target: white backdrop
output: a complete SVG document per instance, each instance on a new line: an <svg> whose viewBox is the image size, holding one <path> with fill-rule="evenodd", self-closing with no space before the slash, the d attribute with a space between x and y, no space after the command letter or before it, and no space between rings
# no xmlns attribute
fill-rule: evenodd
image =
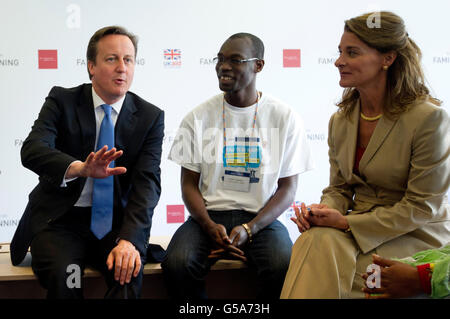
<svg viewBox="0 0 450 319"><path fill-rule="evenodd" d="M139 36L138 56L134 82L130 90L164 110L166 114L166 126L162 165L162 195L153 219L152 235L172 234L181 224L167 222L167 205L182 205L179 183L179 167L166 158L180 120L190 110L204 100L219 92L212 59L226 38L236 32L250 32L261 38L266 46L265 67L258 77L257 88L281 99L293 106L305 121L308 139L313 151L316 169L301 175L296 200L309 203L318 201L322 190L328 183L327 130L328 121L342 92L338 84L338 73L334 65L345 19L373 10L391 10L403 17L410 35L423 50L423 61L429 85L436 96L445 102L450 100L449 74L450 68L449 14L450 2L446 0L419 1L415 0L379 1L353 0L318 0L312 1L276 0L195 0L189 1L89 0L20 0L12 1L0 0L0 24L3 28L0 49L0 242L9 242L26 205L29 192L37 183L37 176L20 164L20 148L40 110L44 100L53 85L72 87L89 81L86 69L85 52L90 36L98 29L107 25L120 24ZM300 50L300 67L283 67L283 61L290 61L282 55L285 49ZM299 233L288 218L293 213L288 211L279 219L287 225L293 241ZM180 58L175 61L166 59L163 52L168 49L179 50ZM56 55L39 58L38 50L56 50ZM50 69L39 68L39 62L50 63ZM185 210L184 219L189 215Z"/></svg>

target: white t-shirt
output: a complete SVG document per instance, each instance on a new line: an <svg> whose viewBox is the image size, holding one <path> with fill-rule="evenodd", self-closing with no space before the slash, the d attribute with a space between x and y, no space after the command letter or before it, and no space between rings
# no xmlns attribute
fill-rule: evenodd
<svg viewBox="0 0 450 319"><path fill-rule="evenodd" d="M257 213L276 192L279 178L287 177L302 173L313 168L309 145L306 138L303 124L297 113L290 106L264 93L258 103L255 130L253 126L256 104L244 108L232 106L224 101L223 94L218 94L201 104L186 115L180 126L169 154L168 158L185 168L201 174L199 188L208 210L230 210L237 209ZM246 191L230 189L226 184L227 176L243 175L250 182ZM226 148L226 159L224 162L224 135L223 104L225 104Z"/></svg>

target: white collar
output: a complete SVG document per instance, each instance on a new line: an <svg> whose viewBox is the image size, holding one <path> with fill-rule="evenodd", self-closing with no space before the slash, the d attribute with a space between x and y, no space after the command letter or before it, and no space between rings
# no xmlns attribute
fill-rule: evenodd
<svg viewBox="0 0 450 319"><path fill-rule="evenodd" d="M92 93L94 109L104 104L108 104L109 103L105 103L98 95L95 91L93 85L92 87ZM116 102L112 104L111 105L111 106L116 113L119 114L121 109L123 105L124 100L126 96L126 94Z"/></svg>

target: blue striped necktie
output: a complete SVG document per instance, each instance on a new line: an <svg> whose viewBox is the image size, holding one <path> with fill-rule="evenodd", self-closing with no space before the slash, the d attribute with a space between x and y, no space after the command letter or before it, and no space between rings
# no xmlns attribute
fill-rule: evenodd
<svg viewBox="0 0 450 319"><path fill-rule="evenodd" d="M92 206L91 225L91 230L98 239L102 239L112 228L113 206L114 185L113 176L100 179L96 178L93 179ZM106 104L101 105L101 106L105 113L105 115L102 121L98 138L97 147L96 151L100 150L104 145L108 145L108 150L114 147L114 126L111 117L111 106ZM111 161L109 167L113 168L115 163Z"/></svg>

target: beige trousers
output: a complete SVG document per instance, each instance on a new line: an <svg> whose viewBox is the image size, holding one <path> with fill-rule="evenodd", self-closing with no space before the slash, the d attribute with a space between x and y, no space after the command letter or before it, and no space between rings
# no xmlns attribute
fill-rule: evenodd
<svg viewBox="0 0 450 319"><path fill-rule="evenodd" d="M290 264L281 293L281 299L295 299L312 298L316 299L353 298L364 298L364 294L361 290L365 284L361 274L365 273L368 265L372 263L372 252L363 255L351 234L330 227L313 227L299 236L293 247Z"/></svg>

